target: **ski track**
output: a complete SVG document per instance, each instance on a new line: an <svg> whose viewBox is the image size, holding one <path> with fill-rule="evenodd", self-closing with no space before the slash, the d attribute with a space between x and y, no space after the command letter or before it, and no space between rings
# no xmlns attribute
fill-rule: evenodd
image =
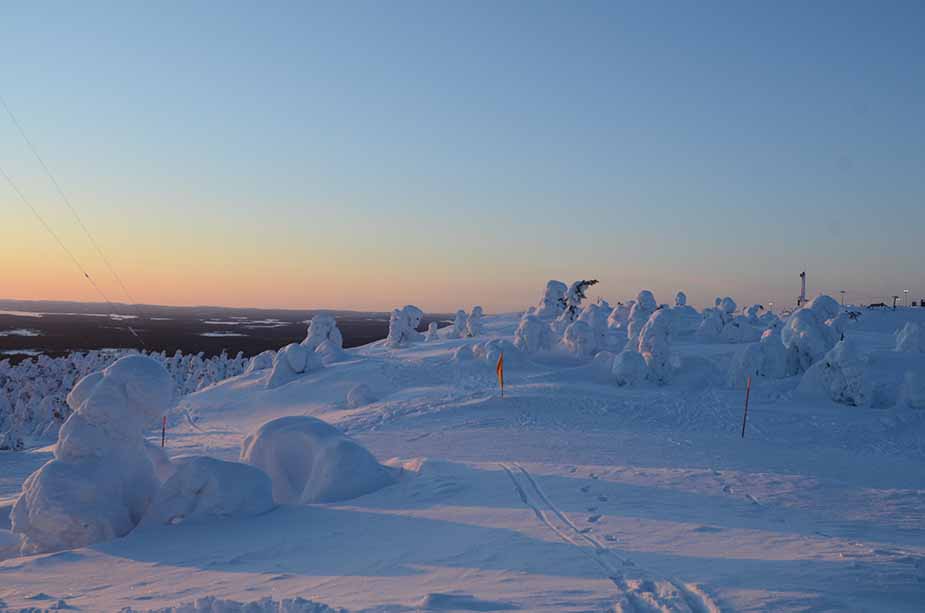
<svg viewBox="0 0 925 613"><path fill-rule="evenodd" d="M518 463L500 463L501 467L509 477L521 502L530 509L540 522L564 542L575 547L598 566L606 577L620 590L613 610L628 613L662 612L667 613L720 613L720 608L700 586L675 579L662 579L635 564L631 559L619 555L592 536L580 530L568 516L550 499L530 472ZM558 525L549 515L558 520Z"/></svg>

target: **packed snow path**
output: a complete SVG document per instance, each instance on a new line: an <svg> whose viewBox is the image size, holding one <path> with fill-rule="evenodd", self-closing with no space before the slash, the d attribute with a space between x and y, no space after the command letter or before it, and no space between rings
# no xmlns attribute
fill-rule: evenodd
<svg viewBox="0 0 925 613"><path fill-rule="evenodd" d="M172 455L195 453L236 460L244 436L266 420L285 415L314 415L341 427L383 460L404 468L397 484L343 504L284 505L256 518L142 529L122 539L72 551L0 561L0 607L52 606L59 600L87 612L170 607L207 595L244 601L301 597L352 610L385 611L437 610L624 611L850 610L919 611L925 598L925 419L923 411L862 409L802 399L794 393L798 377L754 386L746 439L740 439L742 391L716 387L697 375L664 387L621 388L597 378L590 365L564 359L530 362L506 355L506 397L498 398L493 364L455 358L455 349L481 339L457 339L415 344L401 349L372 346L349 352L353 357L268 391L257 373L234 378L188 397L171 416L167 447ZM716 364L729 364L736 345L677 342L678 353L707 356ZM893 324L878 327L874 319L856 335L866 348L892 347ZM517 317L484 317L484 335L511 339ZM377 401L351 409L345 397L359 382L368 385ZM26 477L28 460L42 458L40 451L0 456L18 458L14 472ZM3 466L3 497L15 496Z"/></svg>

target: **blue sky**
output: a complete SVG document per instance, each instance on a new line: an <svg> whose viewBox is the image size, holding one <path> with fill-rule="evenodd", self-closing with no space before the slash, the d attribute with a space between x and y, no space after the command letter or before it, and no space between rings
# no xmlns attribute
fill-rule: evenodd
<svg viewBox="0 0 925 613"><path fill-rule="evenodd" d="M156 303L385 308L413 301L436 311L480 302L490 310L516 309L535 302L547 278L600 278L600 295L619 300L646 286L663 302L683 288L697 305L729 293L741 302L791 302L798 290L800 269L808 268L810 292L843 290L864 301L910 289L924 296L922 233L925 223L925 4L919 2L610 2L398 3L38 2L0 5L0 91L139 300ZM2 292L13 298L95 298L6 185L0 185L0 200L11 221L0 233L0 264L12 272ZM7 119L0 114L0 161L86 265L119 298L117 290Z"/></svg>

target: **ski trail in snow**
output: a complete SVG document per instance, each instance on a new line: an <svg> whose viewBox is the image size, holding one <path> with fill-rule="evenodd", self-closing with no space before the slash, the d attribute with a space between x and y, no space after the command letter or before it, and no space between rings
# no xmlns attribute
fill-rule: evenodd
<svg viewBox="0 0 925 613"><path fill-rule="evenodd" d="M719 613L720 609L701 587L674 579L657 579L649 572L637 566L632 560L618 555L595 538L581 531L568 516L550 499L527 469L514 462L512 466L503 463L499 464L510 478L521 501L532 510L539 521L566 543L574 546L598 565L607 577L621 592L613 610L628 613L658 612L671 613ZM628 578L622 571L630 567L638 577ZM561 524L557 525L547 514L547 510Z"/></svg>

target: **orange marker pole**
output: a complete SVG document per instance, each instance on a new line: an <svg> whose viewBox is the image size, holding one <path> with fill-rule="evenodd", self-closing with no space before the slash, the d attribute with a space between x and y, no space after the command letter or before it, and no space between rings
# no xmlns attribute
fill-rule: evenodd
<svg viewBox="0 0 925 613"><path fill-rule="evenodd" d="M503 351L499 357L496 367L496 372L500 388L501 398L505 397L504 396L504 374L503 369L504 365L503 360Z"/></svg>
<svg viewBox="0 0 925 613"><path fill-rule="evenodd" d="M747 382L743 420L741 435L741 438L744 438L745 433L748 410L750 391L751 382L751 378L749 375Z"/></svg>

